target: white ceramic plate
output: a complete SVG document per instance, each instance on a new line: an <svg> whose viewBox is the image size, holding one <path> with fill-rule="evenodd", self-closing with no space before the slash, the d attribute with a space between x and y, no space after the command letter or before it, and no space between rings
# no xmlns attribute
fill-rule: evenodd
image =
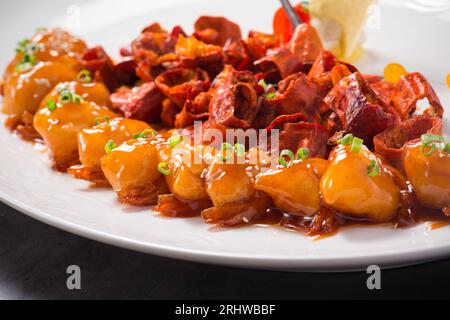
<svg viewBox="0 0 450 320"><path fill-rule="evenodd" d="M82 236L125 248L163 256L209 263L244 267L298 271L343 271L363 269L372 264L389 267L413 264L450 256L450 226L429 232L425 223L409 229L395 230L390 226L344 228L335 236L315 242L302 235L273 227L252 227L214 232L199 219L165 219L155 216L150 209L125 208L119 205L112 191L89 189L87 183L73 180L70 176L58 174L49 169L46 156L7 132L2 125L0 129L0 199L28 215L51 225ZM67 7L76 1L16 1L0 3L0 29L9 31L2 32L0 65L3 69L12 55L16 41L30 34L36 26L53 25L80 27L76 32L86 38L91 45L102 44L113 54L120 46L129 43L147 23L158 21L167 26L180 25L191 31L193 22L201 14L224 15L237 22L247 31L249 27L270 32L272 15L277 5L275 0L232 1L228 0L204 1L120 1L116 0L78 1L80 7ZM375 10L367 32L367 53L360 65L363 71L381 74L384 66L390 62L400 62L409 70L422 72L432 81L445 106L450 104L450 89L445 86L445 75L450 72L450 46L447 40L450 27L450 6L448 1L394 1L395 7L385 1ZM446 124L447 135L450 127L447 112ZM78 26L78 11L81 19Z"/></svg>

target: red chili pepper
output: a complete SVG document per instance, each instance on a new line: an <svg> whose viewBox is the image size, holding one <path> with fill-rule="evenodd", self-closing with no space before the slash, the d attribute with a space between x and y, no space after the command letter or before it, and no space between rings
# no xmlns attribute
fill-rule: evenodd
<svg viewBox="0 0 450 320"><path fill-rule="evenodd" d="M279 8L275 14L273 24L274 33L279 39L281 44L287 43L292 37L295 30L294 26L291 23L286 13L283 8ZM307 9L304 8L302 4L297 4L294 8L303 23L310 23L311 17Z"/></svg>

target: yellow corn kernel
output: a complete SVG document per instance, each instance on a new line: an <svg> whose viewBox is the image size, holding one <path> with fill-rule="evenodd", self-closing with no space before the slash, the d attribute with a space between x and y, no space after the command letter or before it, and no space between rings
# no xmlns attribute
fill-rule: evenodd
<svg viewBox="0 0 450 320"><path fill-rule="evenodd" d="M402 65L395 63L391 63L386 66L384 72L384 76L385 80L394 84L398 82L402 76L407 74L408 72Z"/></svg>

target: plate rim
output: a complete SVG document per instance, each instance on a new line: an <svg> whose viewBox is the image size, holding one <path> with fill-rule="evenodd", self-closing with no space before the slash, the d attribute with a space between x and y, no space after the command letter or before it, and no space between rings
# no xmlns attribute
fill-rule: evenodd
<svg viewBox="0 0 450 320"><path fill-rule="evenodd" d="M272 256L268 257L258 256L251 256L244 254L219 253L196 249L188 249L167 245L161 245L144 242L100 231L53 216L17 200L0 191L0 201L21 213L40 222L72 234L109 245L129 250L172 259L223 266L268 270L279 270L293 272L309 272L313 273L334 272L347 272L364 271L369 266L374 264L387 269L420 264L443 259L450 257L450 248L449 244L434 245L430 248L423 247L398 251L385 251L374 254L357 254L314 256L298 258L286 256Z"/></svg>

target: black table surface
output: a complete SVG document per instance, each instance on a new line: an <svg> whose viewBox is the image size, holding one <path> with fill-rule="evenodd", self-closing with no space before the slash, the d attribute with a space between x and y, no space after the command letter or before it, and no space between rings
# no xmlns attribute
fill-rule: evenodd
<svg viewBox="0 0 450 320"><path fill-rule="evenodd" d="M234 268L213 266L167 259L124 250L85 239L59 230L36 221L0 203L0 299L259 299L443 299L450 299L450 260L435 262L413 267L382 271L382 289L377 291L368 291L366 283L368 275L364 273L328 274L294 273L248 270ZM67 276L66 271L69 265L78 265L81 269L81 290L69 291L66 285Z"/></svg>

